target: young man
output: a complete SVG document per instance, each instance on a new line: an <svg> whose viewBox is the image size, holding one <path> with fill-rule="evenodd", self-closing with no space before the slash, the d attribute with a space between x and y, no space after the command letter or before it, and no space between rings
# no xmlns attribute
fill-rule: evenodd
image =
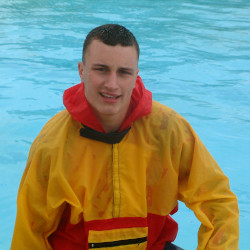
<svg viewBox="0 0 250 250"><path fill-rule="evenodd" d="M170 108L152 100L152 95L144 86L138 74L139 45L132 33L120 25L103 25L92 30L86 38L83 49L83 60L78 65L81 83L66 90L63 97L66 109L55 116L47 123L34 142L31 148L26 168L20 185L17 202L17 216L11 249L113 249L138 249L159 250L166 249L170 242L174 242L177 232L177 223L169 216L177 211L177 201L181 200L192 210L202 223L198 234L198 249L238 249L238 208L236 196L230 191L228 180L186 120Z"/></svg>

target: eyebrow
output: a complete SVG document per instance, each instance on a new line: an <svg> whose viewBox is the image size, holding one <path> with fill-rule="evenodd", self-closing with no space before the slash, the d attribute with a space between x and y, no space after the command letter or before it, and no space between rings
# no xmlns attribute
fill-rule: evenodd
<svg viewBox="0 0 250 250"><path fill-rule="evenodd" d="M120 70L122 70L130 72L134 72L134 69L125 67L121 67Z"/></svg>
<svg viewBox="0 0 250 250"><path fill-rule="evenodd" d="M103 64L94 64L93 67L103 67L108 68L108 66Z"/></svg>

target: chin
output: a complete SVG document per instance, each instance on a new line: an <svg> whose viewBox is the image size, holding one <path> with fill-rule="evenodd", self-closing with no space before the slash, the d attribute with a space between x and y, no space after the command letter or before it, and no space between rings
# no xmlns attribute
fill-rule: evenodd
<svg viewBox="0 0 250 250"><path fill-rule="evenodd" d="M118 114L120 112L113 110L106 110L101 112L99 112L103 115L110 116Z"/></svg>

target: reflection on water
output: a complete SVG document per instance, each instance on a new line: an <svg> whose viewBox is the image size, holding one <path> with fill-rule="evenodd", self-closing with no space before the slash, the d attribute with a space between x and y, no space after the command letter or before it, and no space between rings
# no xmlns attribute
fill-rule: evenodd
<svg viewBox="0 0 250 250"><path fill-rule="evenodd" d="M3 174L0 178L0 193L2 202L0 207L1 223L0 231L2 236L0 240L0 249L9 249L15 214L15 197L30 145L46 121L62 108L62 92L68 87L79 82L76 63L81 60L82 43L88 31L96 25L115 22L123 24L134 32L141 46L140 73L146 85L152 92L155 99L173 108L188 119L230 179L233 191L238 195L241 212L241 236L240 249L245 249L247 238L246 234L248 230L250 205L249 200L249 174L248 163L250 159L249 149L250 135L250 27L250 4L248 0L210 1L141 1L130 0L119 3L113 0L105 1L62 1L9 0L0 2L0 60L1 64L0 79L0 112L1 116L0 131L0 169ZM196 231L198 227L191 212L182 206L181 211L176 217L180 224L180 232L176 242L186 249L194 249L196 245Z"/></svg>

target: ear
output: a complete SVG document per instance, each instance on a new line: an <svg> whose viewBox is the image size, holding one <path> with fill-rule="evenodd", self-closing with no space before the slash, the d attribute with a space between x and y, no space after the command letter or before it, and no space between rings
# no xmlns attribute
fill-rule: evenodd
<svg viewBox="0 0 250 250"><path fill-rule="evenodd" d="M84 81L84 76L83 78L84 74L84 70L83 63L82 62L78 62L78 71L82 84Z"/></svg>
<svg viewBox="0 0 250 250"><path fill-rule="evenodd" d="M136 79L134 85L133 89L134 88L135 88L136 83L139 71L139 68L137 68L136 75Z"/></svg>

